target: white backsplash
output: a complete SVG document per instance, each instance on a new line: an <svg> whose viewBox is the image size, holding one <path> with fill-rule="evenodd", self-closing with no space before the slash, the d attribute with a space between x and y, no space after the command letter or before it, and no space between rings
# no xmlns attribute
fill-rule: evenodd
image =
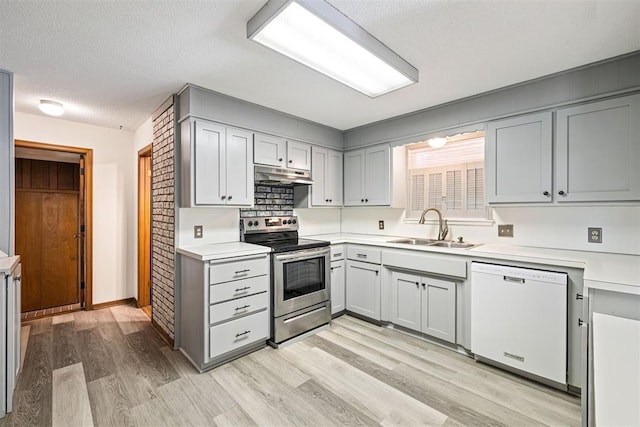
<svg viewBox="0 0 640 427"><path fill-rule="evenodd" d="M300 226L299 231L300 235L331 234L341 232L341 208L306 208L302 209L294 209L294 215L298 216Z"/></svg>
<svg viewBox="0 0 640 427"><path fill-rule="evenodd" d="M239 241L239 208L180 208L179 211L177 233L177 247L195 246L216 243ZM203 225L203 237L198 239L194 239L194 225Z"/></svg>

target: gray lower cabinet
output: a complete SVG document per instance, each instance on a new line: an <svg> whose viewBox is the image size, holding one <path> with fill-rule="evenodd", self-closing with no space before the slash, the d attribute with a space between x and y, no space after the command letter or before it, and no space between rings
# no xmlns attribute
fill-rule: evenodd
<svg viewBox="0 0 640 427"><path fill-rule="evenodd" d="M269 260L266 255L227 258L203 262L186 256L181 256L180 326L179 347L199 371L204 371L239 356L265 346L269 336L270 314L269 310L270 294Z"/></svg>
<svg viewBox="0 0 640 427"><path fill-rule="evenodd" d="M16 264L12 271L0 273L0 373L0 418L4 417L7 413L12 412L13 397L20 371L21 335L21 264Z"/></svg>
<svg viewBox="0 0 640 427"><path fill-rule="evenodd" d="M345 260L331 261L331 313L334 315L345 311L346 307L345 272L346 266Z"/></svg>
<svg viewBox="0 0 640 427"><path fill-rule="evenodd" d="M382 270L381 261L381 250L377 248L357 245L347 245L346 280L346 305L347 311L378 321L381 321L381 274Z"/></svg>
<svg viewBox="0 0 640 427"><path fill-rule="evenodd" d="M453 343L456 343L456 282L393 271L392 276L392 302L391 319L392 323Z"/></svg>

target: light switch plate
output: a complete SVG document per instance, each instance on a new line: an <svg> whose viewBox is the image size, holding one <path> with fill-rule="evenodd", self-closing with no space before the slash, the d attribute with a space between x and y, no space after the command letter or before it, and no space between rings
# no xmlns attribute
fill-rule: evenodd
<svg viewBox="0 0 640 427"><path fill-rule="evenodd" d="M502 225L498 225L498 236L501 237L513 237L513 225L511 224L504 224Z"/></svg>
<svg viewBox="0 0 640 427"><path fill-rule="evenodd" d="M590 227L588 229L588 242L591 243L602 243L602 228Z"/></svg>
<svg viewBox="0 0 640 427"><path fill-rule="evenodd" d="M380 230L384 230L384 220L379 220L378 222L379 228Z"/></svg>
<svg viewBox="0 0 640 427"><path fill-rule="evenodd" d="M194 238L198 239L203 237L203 226L201 225L197 225L195 226L194 227Z"/></svg>

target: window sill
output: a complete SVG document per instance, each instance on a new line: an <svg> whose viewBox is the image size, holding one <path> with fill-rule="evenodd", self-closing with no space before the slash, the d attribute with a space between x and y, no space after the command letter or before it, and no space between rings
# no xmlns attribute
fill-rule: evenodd
<svg viewBox="0 0 640 427"><path fill-rule="evenodd" d="M473 218L442 218L447 220L448 225L455 225L478 226L492 226L496 223L493 219ZM405 224L419 224L419 219L415 218L405 218L404 221ZM426 219L424 224L438 224L438 219Z"/></svg>

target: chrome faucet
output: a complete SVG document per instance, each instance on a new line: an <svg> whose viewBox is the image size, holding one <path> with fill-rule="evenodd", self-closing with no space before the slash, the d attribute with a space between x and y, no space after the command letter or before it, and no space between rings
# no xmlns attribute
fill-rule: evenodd
<svg viewBox="0 0 640 427"><path fill-rule="evenodd" d="M447 221L445 218L443 221L442 213L436 208L426 208L422 213L418 224L425 224L425 215L430 211L434 211L437 213L439 221L439 230L437 240L445 240L446 237L449 231Z"/></svg>

